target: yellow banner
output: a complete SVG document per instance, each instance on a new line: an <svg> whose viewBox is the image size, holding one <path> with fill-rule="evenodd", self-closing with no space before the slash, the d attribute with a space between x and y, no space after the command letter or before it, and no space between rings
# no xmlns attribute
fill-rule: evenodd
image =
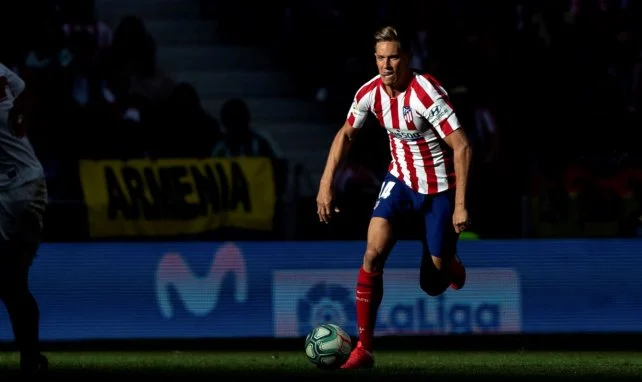
<svg viewBox="0 0 642 382"><path fill-rule="evenodd" d="M167 159L151 160L141 159L125 161L118 160L80 161L79 169L84 198L88 211L89 232L92 237L146 236L166 236L186 234L196 234L223 228L266 230L272 229L276 198L272 164L269 158L241 158L227 159L210 158L206 159Z"/></svg>

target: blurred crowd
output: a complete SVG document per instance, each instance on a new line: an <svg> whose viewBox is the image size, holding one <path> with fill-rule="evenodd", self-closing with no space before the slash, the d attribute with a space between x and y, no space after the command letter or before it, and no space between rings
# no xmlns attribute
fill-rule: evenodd
<svg viewBox="0 0 642 382"><path fill-rule="evenodd" d="M277 156L271 142L251 129L251 114L244 100L231 99L223 105L220 115L210 115L202 108L198 93L192 84L177 81L158 64L156 42L141 18L135 15L124 15L114 27L105 23L96 11L95 0L26 0L7 4L3 14L12 16L0 24L3 45L0 60L23 77L29 86L32 109L29 121L30 139L46 169L53 197L72 198L80 190L69 180L74 178L78 159L190 157L225 157L239 154Z"/></svg>
<svg viewBox="0 0 642 382"><path fill-rule="evenodd" d="M252 6L240 1L200 0L203 19L216 20L220 35L230 43L266 45L273 48L277 59L293 73L302 97L327 104L331 120L341 121L357 88L377 73L372 57L371 33L379 26L392 22L413 32L413 67L431 72L446 86L475 149L472 207L480 235L517 237L524 234L524 195L532 192L534 174L546 179L534 184L568 184L568 166L582 164L594 175L641 167L640 155L642 98L642 3L631 0L516 0L487 2L472 0L375 0L366 8L360 2L328 0L297 1L281 0ZM156 43L139 17L125 15L113 28L101 20L93 0L25 0L6 3L3 14L14 15L0 23L2 46L0 60L18 72L31 86L34 102L29 135L50 176L73 167L78 158L193 157L276 154L270 143L251 129L251 114L243 100L230 100L216 117L202 110L198 94L191 84L179 83L156 62ZM346 226L363 226L389 159L386 136L381 129L364 129L373 141L358 145L336 178L341 197L354 204L359 225L347 217ZM640 225L640 183L626 179L627 192L639 202L631 209L606 208L628 216L631 229ZM538 190L555 216L560 215L569 196L552 189ZM590 203L612 205L611 195L602 196L606 201L593 196ZM593 184L582 177L574 187ZM60 193L70 187L66 179Z"/></svg>

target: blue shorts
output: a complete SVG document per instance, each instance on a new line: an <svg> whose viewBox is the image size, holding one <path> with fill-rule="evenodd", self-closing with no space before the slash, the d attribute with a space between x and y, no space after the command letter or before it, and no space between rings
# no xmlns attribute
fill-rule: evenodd
<svg viewBox="0 0 642 382"><path fill-rule="evenodd" d="M455 191L451 190L436 194L427 195L416 192L394 176L388 173L384 179L378 198L375 204L372 216L386 219L392 224L396 235L400 232L418 232L421 240L430 255L440 258L445 256L449 257L455 254L457 242L459 236L455 231L452 223Z"/></svg>

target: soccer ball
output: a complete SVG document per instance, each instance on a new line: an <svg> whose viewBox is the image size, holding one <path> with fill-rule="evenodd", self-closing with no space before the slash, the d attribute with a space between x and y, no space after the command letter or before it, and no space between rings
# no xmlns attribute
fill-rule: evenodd
<svg viewBox="0 0 642 382"><path fill-rule="evenodd" d="M339 368L348 358L352 348L352 344L350 336L339 326L332 324L323 324L313 329L307 336L305 340L305 352L309 361L318 367L326 369Z"/></svg>

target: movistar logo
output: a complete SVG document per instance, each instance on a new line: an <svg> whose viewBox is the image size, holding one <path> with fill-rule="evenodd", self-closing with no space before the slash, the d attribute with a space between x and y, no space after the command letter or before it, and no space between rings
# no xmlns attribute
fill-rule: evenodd
<svg viewBox="0 0 642 382"><path fill-rule="evenodd" d="M220 247L215 253L208 273L202 277L196 276L181 255L177 253L167 253L161 258L156 271L156 296L162 316L166 318L172 318L174 314L174 308L170 299L170 288L174 289L178 294L187 311L198 317L205 316L215 309L219 301L222 283L227 274L233 274L236 282L234 296L236 302L246 302L248 286L246 263L238 246L228 243Z"/></svg>

